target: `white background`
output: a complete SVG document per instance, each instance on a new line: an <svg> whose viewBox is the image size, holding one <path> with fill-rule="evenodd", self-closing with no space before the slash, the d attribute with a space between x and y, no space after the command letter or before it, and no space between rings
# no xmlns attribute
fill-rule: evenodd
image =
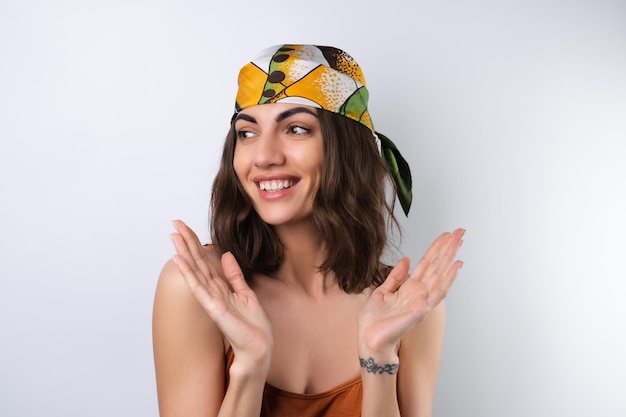
<svg viewBox="0 0 626 417"><path fill-rule="evenodd" d="M461 255L466 264L448 299L448 326L435 408L436 417L626 416L625 272L626 235L626 4L621 1L383 1L379 2L173 1L83 1L4 0L0 5L0 416L157 416L151 345L151 309L157 275L173 251L168 238L173 217L186 220L206 239L210 186L232 110L238 69L264 47L281 43L310 43L340 47L352 54L363 67L371 94L371 110L377 129L394 139L413 167L415 200L400 248L415 261L439 232L461 226L468 230Z"/></svg>

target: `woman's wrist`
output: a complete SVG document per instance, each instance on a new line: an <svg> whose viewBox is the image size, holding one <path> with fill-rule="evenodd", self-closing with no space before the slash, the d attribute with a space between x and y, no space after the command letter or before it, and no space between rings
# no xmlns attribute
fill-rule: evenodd
<svg viewBox="0 0 626 417"><path fill-rule="evenodd" d="M397 374L400 366L398 354L394 348L379 350L374 350L364 347L360 347L359 352L363 390L362 417L379 416L399 416L399 409L397 397Z"/></svg>
<svg viewBox="0 0 626 417"><path fill-rule="evenodd" d="M269 371L272 354L272 344L270 344L261 348L260 346L252 353L235 352L233 362L230 367L229 371L230 379L235 378L250 379L261 378L265 379Z"/></svg>
<svg viewBox="0 0 626 417"><path fill-rule="evenodd" d="M399 358L396 346L392 345L386 346L373 346L361 341L359 344L359 359L362 370L373 374L393 374L397 373L399 366Z"/></svg>
<svg viewBox="0 0 626 417"><path fill-rule="evenodd" d="M398 342L390 342L379 337L370 335L365 331L359 331L358 336L358 347L360 356L366 355L386 357L390 357L397 356L398 350Z"/></svg>
<svg viewBox="0 0 626 417"><path fill-rule="evenodd" d="M255 366L254 361L235 360L235 359L229 369L229 376L227 388L219 415L220 416L257 416L260 414L264 388L269 367L262 363Z"/></svg>
<svg viewBox="0 0 626 417"><path fill-rule="evenodd" d="M362 372L366 372L372 374L381 374L394 375L398 372L399 366L399 362L397 359L385 360L371 356L366 357L360 356L359 359Z"/></svg>
<svg viewBox="0 0 626 417"><path fill-rule="evenodd" d="M235 359L229 369L229 379L232 381L236 380L248 382L259 381L265 382L269 369L269 360L264 362L255 363L251 362L239 362Z"/></svg>

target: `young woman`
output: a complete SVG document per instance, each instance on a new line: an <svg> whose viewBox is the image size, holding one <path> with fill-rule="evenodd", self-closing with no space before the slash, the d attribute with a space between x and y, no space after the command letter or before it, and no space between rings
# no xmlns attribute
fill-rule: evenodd
<svg viewBox="0 0 626 417"><path fill-rule="evenodd" d="M392 142L374 130L367 108L368 96L360 66L345 52L335 48L309 45L283 45L269 48L240 71L235 113L225 142L221 165L213 186L211 214L212 245L204 245L182 221L174 221L176 232L171 235L177 254L164 266L156 291L153 328L156 375L161 416L297 417L332 416L431 416L444 333L445 309L442 301L463 263L454 259L462 241L462 228L438 237L411 273L407 257L391 268L381 263L389 225L394 224L393 203L387 202L385 188L388 184L397 194L406 213L410 206L410 171Z"/></svg>

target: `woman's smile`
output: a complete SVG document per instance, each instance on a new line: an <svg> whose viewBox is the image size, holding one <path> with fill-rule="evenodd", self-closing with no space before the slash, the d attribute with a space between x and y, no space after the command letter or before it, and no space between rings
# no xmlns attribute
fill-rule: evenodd
<svg viewBox="0 0 626 417"><path fill-rule="evenodd" d="M278 178L276 179L256 180L254 181L258 184L260 191L273 192L279 191L285 189L289 189L297 183L297 180L290 178L281 179L283 178Z"/></svg>
<svg viewBox="0 0 626 417"><path fill-rule="evenodd" d="M254 180L258 187L258 191L261 198L265 200L272 201L288 196L297 184L298 180L292 177L287 177L279 176L275 178L259 180Z"/></svg>

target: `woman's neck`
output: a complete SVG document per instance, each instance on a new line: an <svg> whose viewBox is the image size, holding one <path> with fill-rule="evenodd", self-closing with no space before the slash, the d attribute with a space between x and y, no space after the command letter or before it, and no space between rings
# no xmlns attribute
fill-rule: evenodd
<svg viewBox="0 0 626 417"><path fill-rule="evenodd" d="M292 285L305 291L310 294L322 295L327 289L336 285L333 273L323 273L318 270L325 258L325 247L319 231L312 222L304 222L293 225L283 225L275 229L284 247L284 256L281 265L274 275L288 285Z"/></svg>

